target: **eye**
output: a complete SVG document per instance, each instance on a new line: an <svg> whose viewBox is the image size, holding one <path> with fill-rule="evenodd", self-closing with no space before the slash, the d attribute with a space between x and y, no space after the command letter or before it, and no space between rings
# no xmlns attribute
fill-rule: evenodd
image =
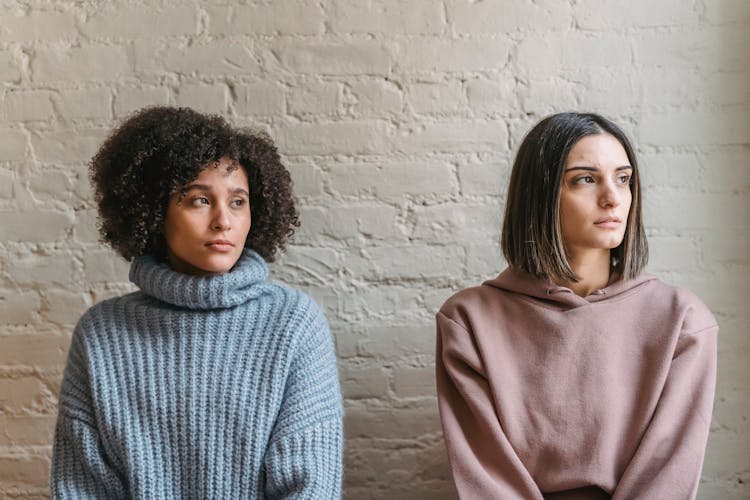
<svg viewBox="0 0 750 500"><path fill-rule="evenodd" d="M245 205L245 200L243 199L235 199L230 202L230 205L234 207L241 207Z"/></svg>
<svg viewBox="0 0 750 500"><path fill-rule="evenodd" d="M572 184L593 184L595 181L593 177L594 176L586 175L574 179Z"/></svg>
<svg viewBox="0 0 750 500"><path fill-rule="evenodd" d="M209 204L209 200L205 197L196 197L191 200L191 205L196 206L202 206L207 205Z"/></svg>
<svg viewBox="0 0 750 500"><path fill-rule="evenodd" d="M623 184L630 184L631 180L631 176L626 174L624 175L618 176L617 179L618 183Z"/></svg>

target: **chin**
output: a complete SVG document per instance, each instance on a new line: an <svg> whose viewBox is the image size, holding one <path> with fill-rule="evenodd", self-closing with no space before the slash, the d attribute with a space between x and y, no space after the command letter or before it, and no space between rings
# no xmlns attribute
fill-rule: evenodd
<svg viewBox="0 0 750 500"><path fill-rule="evenodd" d="M615 248L621 244L623 238L611 237L604 237L601 236L583 240L581 240L576 246L582 249L611 250Z"/></svg>
<svg viewBox="0 0 750 500"><path fill-rule="evenodd" d="M600 248L605 249L611 250L616 248L617 247L622 243L623 240L624 239L621 238L617 239L607 240L606 242L602 242Z"/></svg>
<svg viewBox="0 0 750 500"><path fill-rule="evenodd" d="M224 262L218 263L213 263L209 266L207 270L212 273L217 274L223 274L231 271L238 259L231 259L233 260L228 260Z"/></svg>
<svg viewBox="0 0 750 500"><path fill-rule="evenodd" d="M239 255L223 255L219 256L214 256L204 259L200 262L193 263L194 266L200 269L207 274L213 275L218 274L224 274L230 271L239 259Z"/></svg>

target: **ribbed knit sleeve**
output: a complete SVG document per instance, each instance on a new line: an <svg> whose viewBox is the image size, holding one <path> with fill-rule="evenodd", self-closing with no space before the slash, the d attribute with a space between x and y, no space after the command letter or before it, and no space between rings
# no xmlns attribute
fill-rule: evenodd
<svg viewBox="0 0 750 500"><path fill-rule="evenodd" d="M52 466L51 471L51 491L54 499L105 499L128 498L120 476L107 455L97 429L91 399L91 391L86 358L82 338L88 316L84 316L76 327L70 349L61 387L59 410L55 434Z"/></svg>
<svg viewBox="0 0 750 500"><path fill-rule="evenodd" d="M266 494L268 498L321 499L332 499L341 497L343 431L342 426L343 411L333 342L325 318L311 300L308 313L302 321L300 338L294 354L278 417L273 430L264 462L266 473Z"/></svg>

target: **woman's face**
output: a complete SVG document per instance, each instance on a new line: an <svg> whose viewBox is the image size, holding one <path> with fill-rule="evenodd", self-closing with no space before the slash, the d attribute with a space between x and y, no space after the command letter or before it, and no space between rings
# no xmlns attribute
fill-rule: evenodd
<svg viewBox="0 0 750 500"><path fill-rule="evenodd" d="M626 153L620 142L612 135L604 133L584 137L574 144L565 161L565 167L560 200L560 212L562 236L568 257L572 258L587 250L609 250L618 246L623 240L632 199L630 181L633 171Z"/></svg>
<svg viewBox="0 0 750 500"><path fill-rule="evenodd" d="M243 167L228 171L227 167L233 165L229 159L222 158L216 167L205 168L196 179L186 186L184 197L179 192L171 196L167 209L164 232L168 251L168 262L175 271L196 275L209 275L227 273L241 256L251 224L248 179Z"/></svg>

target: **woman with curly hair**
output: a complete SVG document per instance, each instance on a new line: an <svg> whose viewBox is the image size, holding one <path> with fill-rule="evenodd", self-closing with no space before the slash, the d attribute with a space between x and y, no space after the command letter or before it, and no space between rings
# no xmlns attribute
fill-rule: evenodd
<svg viewBox="0 0 750 500"><path fill-rule="evenodd" d="M102 239L132 263L129 278L141 290L102 302L87 310L75 328L61 387L51 474L52 494L57 498L340 498L342 446L342 406L333 343L324 315L310 297L297 290L269 282L266 262L273 261L298 223L291 190L291 179L269 137L243 129L233 129L219 116L207 116L186 108L154 107L137 112L112 133L92 160L91 173L100 215Z"/></svg>
<svg viewBox="0 0 750 500"><path fill-rule="evenodd" d="M690 499L696 496L711 417L716 373L717 324L712 314L692 292L667 285L642 271L647 261L647 245L641 214L640 174L633 148L621 128L597 114L563 113L545 118L530 131L521 144L512 169L502 233L502 248L509 265L498 277L457 293L437 313L437 390L442 423L453 476L461 499Z"/></svg>

